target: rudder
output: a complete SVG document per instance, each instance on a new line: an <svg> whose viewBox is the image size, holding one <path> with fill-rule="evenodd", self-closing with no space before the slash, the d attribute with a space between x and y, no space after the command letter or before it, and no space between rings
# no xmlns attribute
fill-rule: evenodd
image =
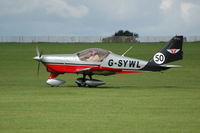
<svg viewBox="0 0 200 133"><path fill-rule="evenodd" d="M179 60L183 59L183 53L182 48L183 40L183 36L174 36L164 47L151 58L147 64L143 69L145 71L160 71L168 69L174 67L178 67L175 65L166 65L164 64Z"/></svg>
<svg viewBox="0 0 200 133"><path fill-rule="evenodd" d="M152 64L156 64L160 65L172 62L174 61L181 60L183 57L182 45L183 43L183 36L174 36L159 52L155 54L153 58L149 61Z"/></svg>

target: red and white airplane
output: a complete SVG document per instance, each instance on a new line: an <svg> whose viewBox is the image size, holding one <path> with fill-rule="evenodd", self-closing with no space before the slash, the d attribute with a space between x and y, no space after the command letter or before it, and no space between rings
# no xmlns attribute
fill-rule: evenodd
<svg viewBox="0 0 200 133"><path fill-rule="evenodd" d="M58 86L64 83L66 81L55 79L59 74L70 73L82 74L83 76L82 78L78 78L75 82L78 86L83 87L87 86L94 87L105 84L104 81L97 80L92 78L93 75L106 75L104 76L116 74L133 73L138 73L150 71L160 71L175 67L179 67L175 65L166 65L166 63L182 59L183 57L182 45L183 41L183 36L175 36L158 52L153 56L153 58L148 61L127 57L123 56L127 51L123 55L119 55L115 54L110 51L104 49L98 48L92 48L88 49L72 54L60 54L46 55L42 55L40 51L36 47L37 56L32 59L39 61L38 68L38 72L39 70L40 62L42 62L46 68L49 73L51 73L46 83L52 86ZM90 78L86 78L87 75Z"/></svg>

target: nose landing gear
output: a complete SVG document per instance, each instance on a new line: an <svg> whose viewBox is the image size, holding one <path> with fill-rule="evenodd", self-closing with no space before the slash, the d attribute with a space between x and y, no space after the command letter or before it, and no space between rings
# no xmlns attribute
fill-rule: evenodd
<svg viewBox="0 0 200 133"><path fill-rule="evenodd" d="M65 83L65 81L63 80L53 79L49 79L45 82L52 87L56 87L60 86L60 85Z"/></svg>
<svg viewBox="0 0 200 133"><path fill-rule="evenodd" d="M54 79L60 74L55 73L51 73L51 75L49 76L47 81L45 82L52 87L58 87L60 85L65 83L65 81L63 80Z"/></svg>

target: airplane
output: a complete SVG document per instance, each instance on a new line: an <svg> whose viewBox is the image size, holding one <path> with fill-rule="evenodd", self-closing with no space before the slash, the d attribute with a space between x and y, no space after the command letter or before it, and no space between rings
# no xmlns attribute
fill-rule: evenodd
<svg viewBox="0 0 200 133"><path fill-rule="evenodd" d="M48 77L47 84L53 87L58 86L66 82L65 81L56 79L58 75L66 73L70 73L83 74L82 78L75 79L75 83L80 87L96 87L105 84L106 82L92 78L93 75L103 75L105 76L117 74L136 73L148 72L161 71L176 67L181 67L177 65L168 65L167 63L183 59L183 53L182 48L183 40L183 36L176 35L158 52L148 61L132 58L124 56L130 49L127 50L123 55L119 55L107 50L99 48L91 48L72 54L59 54L43 55L36 46L36 51L37 55L33 59L39 62L38 65L38 71L39 73L40 64L41 62L45 66L47 71L50 72L50 76Z"/></svg>

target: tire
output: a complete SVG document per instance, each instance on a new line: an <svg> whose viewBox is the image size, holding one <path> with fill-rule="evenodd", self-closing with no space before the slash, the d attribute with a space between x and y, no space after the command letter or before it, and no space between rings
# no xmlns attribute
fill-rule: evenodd
<svg viewBox="0 0 200 133"><path fill-rule="evenodd" d="M83 84L77 83L78 87L85 87L86 85L84 82Z"/></svg>

